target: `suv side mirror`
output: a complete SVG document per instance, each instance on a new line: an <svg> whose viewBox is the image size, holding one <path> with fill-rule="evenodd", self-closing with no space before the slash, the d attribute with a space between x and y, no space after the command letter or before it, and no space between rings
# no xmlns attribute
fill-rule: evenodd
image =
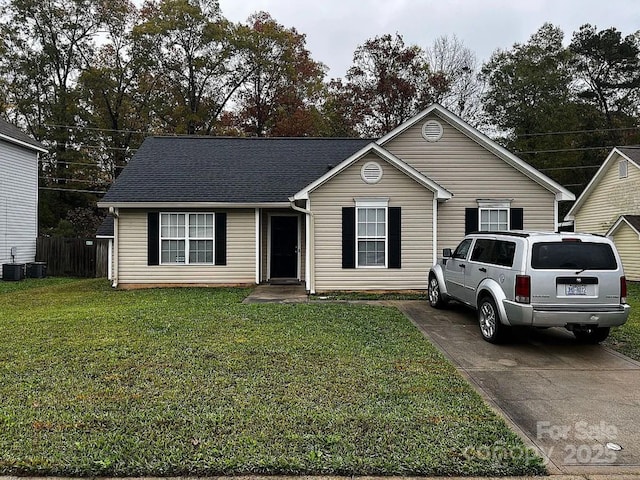
<svg viewBox="0 0 640 480"><path fill-rule="evenodd" d="M443 256L444 258L448 258L452 257L452 252L451 248L447 248L443 249Z"/></svg>

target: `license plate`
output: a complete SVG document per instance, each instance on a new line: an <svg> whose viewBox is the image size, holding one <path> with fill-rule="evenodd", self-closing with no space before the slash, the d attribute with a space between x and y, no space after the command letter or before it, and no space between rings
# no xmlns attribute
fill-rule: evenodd
<svg viewBox="0 0 640 480"><path fill-rule="evenodd" d="M587 295L587 285L569 284L565 286L566 290L565 291L567 296L574 296Z"/></svg>

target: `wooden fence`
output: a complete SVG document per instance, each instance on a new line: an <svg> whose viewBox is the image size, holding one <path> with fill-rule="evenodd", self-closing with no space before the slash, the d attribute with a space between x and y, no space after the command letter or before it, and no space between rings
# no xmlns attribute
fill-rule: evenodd
<svg viewBox="0 0 640 480"><path fill-rule="evenodd" d="M36 261L47 263L47 276L99 277L106 277L108 269L108 239L82 238L38 237L36 248Z"/></svg>

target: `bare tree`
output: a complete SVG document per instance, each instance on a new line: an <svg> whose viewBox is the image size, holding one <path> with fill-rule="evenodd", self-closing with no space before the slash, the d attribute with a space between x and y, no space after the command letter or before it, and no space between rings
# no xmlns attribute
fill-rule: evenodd
<svg viewBox="0 0 640 480"><path fill-rule="evenodd" d="M429 48L425 49L425 56L429 66L429 79L422 94L428 102L433 101L442 105L471 123L477 123L481 103L480 99L483 88L483 83L478 77L479 68L476 54L462 43L454 34L453 36L439 36Z"/></svg>

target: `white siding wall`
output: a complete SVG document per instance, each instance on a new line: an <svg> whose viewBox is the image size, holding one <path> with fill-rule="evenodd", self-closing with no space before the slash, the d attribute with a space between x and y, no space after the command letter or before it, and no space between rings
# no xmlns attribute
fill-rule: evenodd
<svg viewBox="0 0 640 480"><path fill-rule="evenodd" d="M383 147L425 175L453 193L454 197L440 206L438 214L438 251L448 247L453 249L464 235L465 221L465 208L477 208L477 199L513 199L512 208L524 208L524 228L535 230L555 230L554 213L555 195L496 156L444 121L434 115L426 118ZM443 136L439 141L431 143L422 138L421 128L428 119L437 119L443 126Z"/></svg>
<svg viewBox="0 0 640 480"><path fill-rule="evenodd" d="M167 265L147 266L147 212L140 210L120 210L118 221L118 285L138 284L255 284L255 210L251 210L232 210L227 212L227 265Z"/></svg>
<svg viewBox="0 0 640 480"><path fill-rule="evenodd" d="M623 222L618 228L612 238L621 257L625 273L626 279L633 281L640 281L640 239L637 233L625 223Z"/></svg>
<svg viewBox="0 0 640 480"><path fill-rule="evenodd" d="M575 216L575 230L579 232L605 234L608 230L622 214L635 215L640 214L640 170L629 161L628 170L628 177L619 179L618 158L613 158L603 176L583 204Z"/></svg>
<svg viewBox="0 0 640 480"><path fill-rule="evenodd" d="M11 247L17 247L16 263L34 262L36 251L38 187L38 169L37 154L33 151L0 141L0 265L11 262Z"/></svg>
<svg viewBox="0 0 640 480"><path fill-rule="evenodd" d="M318 292L331 290L426 289L426 276L432 262L432 193L375 155L368 155L310 194L310 206L315 215L315 287ZM401 207L401 269L369 268L342 269L342 207L355 207L354 199L360 197L389 197L389 207ZM359 174L363 164L370 160L378 162L383 168L383 179L374 185L364 183Z"/></svg>

